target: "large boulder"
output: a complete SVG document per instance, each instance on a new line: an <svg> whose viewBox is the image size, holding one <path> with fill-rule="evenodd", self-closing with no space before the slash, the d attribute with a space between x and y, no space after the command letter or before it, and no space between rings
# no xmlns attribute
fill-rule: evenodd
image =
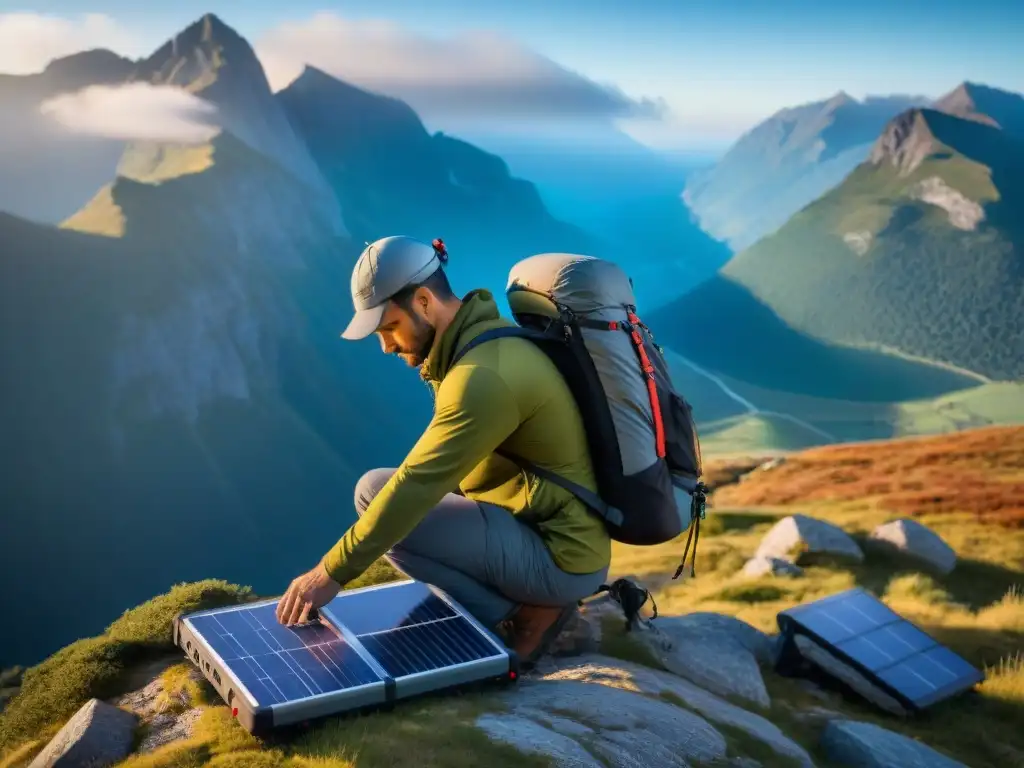
<svg viewBox="0 0 1024 768"><path fill-rule="evenodd" d="M594 758L597 765L603 763L632 768L687 767L695 762L710 762L726 758L727 746L724 736L697 714L667 701L627 690L570 679L532 679L524 678L515 689L505 694L511 713L482 715L475 723L490 735L526 751L545 751L563 765L585 766L590 764L567 741L572 740ZM524 720L534 723L547 731L542 732L526 724ZM560 720L562 734L556 724L547 722L552 718ZM565 733L567 720L573 733Z"/></svg>
<svg viewBox="0 0 1024 768"><path fill-rule="evenodd" d="M829 760L850 768L967 768L964 764L947 757L922 743L869 723L844 720L831 720L824 729L821 738L821 746Z"/></svg>
<svg viewBox="0 0 1024 768"><path fill-rule="evenodd" d="M706 689L722 696L739 698L761 707L769 707L771 702L763 681L760 665L772 665L774 644L764 633L736 618L715 613L698 612L676 617L661 617L651 622L651 627L636 633L636 639L644 644L665 669L688 679Z"/></svg>
<svg viewBox="0 0 1024 768"><path fill-rule="evenodd" d="M94 698L83 705L50 741L28 766L32 768L104 768L123 760L131 752L137 720L134 714Z"/></svg>
<svg viewBox="0 0 1024 768"><path fill-rule="evenodd" d="M957 561L956 553L941 537L925 525L911 519L904 518L892 521L879 526L870 535L870 540L874 543L895 549L906 556L923 563L940 574L948 574L955 568Z"/></svg>
<svg viewBox="0 0 1024 768"><path fill-rule="evenodd" d="M775 725L763 717L727 701L697 685L668 672L653 669L639 664L597 655L590 655L575 659L564 659L553 663L543 670L543 680L577 680L632 691L650 696L671 699L693 711L714 724L739 730L767 745L779 755L803 766L814 765L805 750L789 738Z"/></svg>
<svg viewBox="0 0 1024 768"><path fill-rule="evenodd" d="M765 534L754 556L787 560L797 564L804 564L824 558L846 560L858 563L863 561L864 555L857 543L841 528L833 524L800 514L795 514L782 519Z"/></svg>

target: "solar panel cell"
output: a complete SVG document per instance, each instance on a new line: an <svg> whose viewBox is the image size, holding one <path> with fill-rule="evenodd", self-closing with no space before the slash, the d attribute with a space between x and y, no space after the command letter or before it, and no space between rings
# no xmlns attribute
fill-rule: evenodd
<svg viewBox="0 0 1024 768"><path fill-rule="evenodd" d="M346 596L345 600L335 602L324 608L332 624L344 626L355 635L359 636L456 616L455 610L431 591L427 585L414 581L409 588L362 592Z"/></svg>

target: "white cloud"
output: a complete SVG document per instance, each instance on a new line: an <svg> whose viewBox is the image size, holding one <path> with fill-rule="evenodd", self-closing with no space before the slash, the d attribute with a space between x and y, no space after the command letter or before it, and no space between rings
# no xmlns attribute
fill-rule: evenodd
<svg viewBox="0 0 1024 768"><path fill-rule="evenodd" d="M157 86L142 82L116 86L92 86L73 93L61 94L43 103L40 108L41 112L71 131L80 134L123 140L143 140L191 144L208 141L220 131L214 119L216 108L211 104L180 88L169 86Z"/></svg>
<svg viewBox="0 0 1024 768"><path fill-rule="evenodd" d="M121 26L111 17L101 14L86 14L71 18L26 12L0 14L0 73L15 74L30 74L42 71L51 60L93 48L107 48L123 55L134 55L138 50L138 41L133 33Z"/></svg>
<svg viewBox="0 0 1024 768"><path fill-rule="evenodd" d="M362 88L402 98L423 115L517 117L620 117L643 118L660 117L666 110L662 100L633 99L614 86L600 84L510 40L492 33L478 32L445 39L426 38L389 21L351 21L325 11L305 21L281 24L254 45L274 90L287 86L308 64Z"/></svg>

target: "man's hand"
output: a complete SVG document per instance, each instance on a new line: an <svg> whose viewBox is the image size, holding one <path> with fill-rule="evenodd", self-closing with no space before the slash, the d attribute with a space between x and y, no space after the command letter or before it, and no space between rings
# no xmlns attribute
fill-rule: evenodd
<svg viewBox="0 0 1024 768"><path fill-rule="evenodd" d="M278 603L276 611L276 618L281 624L289 625L308 622L310 611L322 607L335 597L341 589L341 585L334 581L327 573L321 562L312 570L294 579Z"/></svg>

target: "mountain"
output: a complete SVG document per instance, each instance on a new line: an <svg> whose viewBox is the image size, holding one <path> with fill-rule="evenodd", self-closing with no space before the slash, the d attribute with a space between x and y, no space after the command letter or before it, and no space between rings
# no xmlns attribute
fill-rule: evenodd
<svg viewBox="0 0 1024 768"><path fill-rule="evenodd" d="M57 223L80 208L113 174L125 144L120 141L73 134L40 112L41 105L52 97L94 85L120 84L130 77L134 63L109 51L96 49L54 60L40 73L20 76L0 75L0 210L43 223Z"/></svg>
<svg viewBox="0 0 1024 768"><path fill-rule="evenodd" d="M1 448L11 478L0 487L1 580L22 585L0 595L0 613L20 631L0 635L0 667L37 660L78 636L92 632L143 596L204 574L247 581L268 594L278 592L328 548L352 521L352 489L361 473L375 466L396 466L429 419L430 397L416 374L371 343L352 344L337 338L350 317L349 277L363 240L415 226L431 236L449 236L455 283L503 285L510 261L543 244L578 245L583 233L552 218L529 183L510 176L502 160L454 138L420 132L416 114L311 71L288 94L273 95L249 44L214 16L205 16L132 67L125 79L183 86L216 106L222 129L205 144L131 142L90 200L56 227L0 214L0 357L6 364L0 397ZM381 144L379 130L391 120L396 132ZM57 595L63 607L59 623L51 619Z"/></svg>
<svg viewBox="0 0 1024 768"><path fill-rule="evenodd" d="M429 240L442 236L457 261L462 255L461 278L491 285L503 285L512 263L532 252L547 250L590 251L590 239L578 228L562 223L548 212L534 184L511 175L503 159L455 137L427 131L418 115L405 102L358 88L308 66L298 78L275 96L338 196L354 239L363 242L398 232Z"/></svg>
<svg viewBox="0 0 1024 768"><path fill-rule="evenodd" d="M866 158L875 139L888 121L908 108L927 104L923 97L868 97L861 102L840 91L829 99L781 110L742 136L716 165L690 176L683 191L683 199L695 214L702 228L715 238L726 241L736 251L742 250L763 236L773 232L799 210L839 183Z"/></svg>
<svg viewBox="0 0 1024 768"><path fill-rule="evenodd" d="M839 185L792 217L783 227L734 257L720 272L722 278L744 289L791 328L830 343L871 346L964 369L998 381L1024 377L1024 137L1008 129L1015 128L1021 97L992 89L961 88L942 101L963 103L957 93L979 93L966 118L931 109L910 109L890 121L876 141L867 159ZM706 306L714 298L706 285L687 299ZM1002 108L997 117L975 111L990 104Z"/></svg>

